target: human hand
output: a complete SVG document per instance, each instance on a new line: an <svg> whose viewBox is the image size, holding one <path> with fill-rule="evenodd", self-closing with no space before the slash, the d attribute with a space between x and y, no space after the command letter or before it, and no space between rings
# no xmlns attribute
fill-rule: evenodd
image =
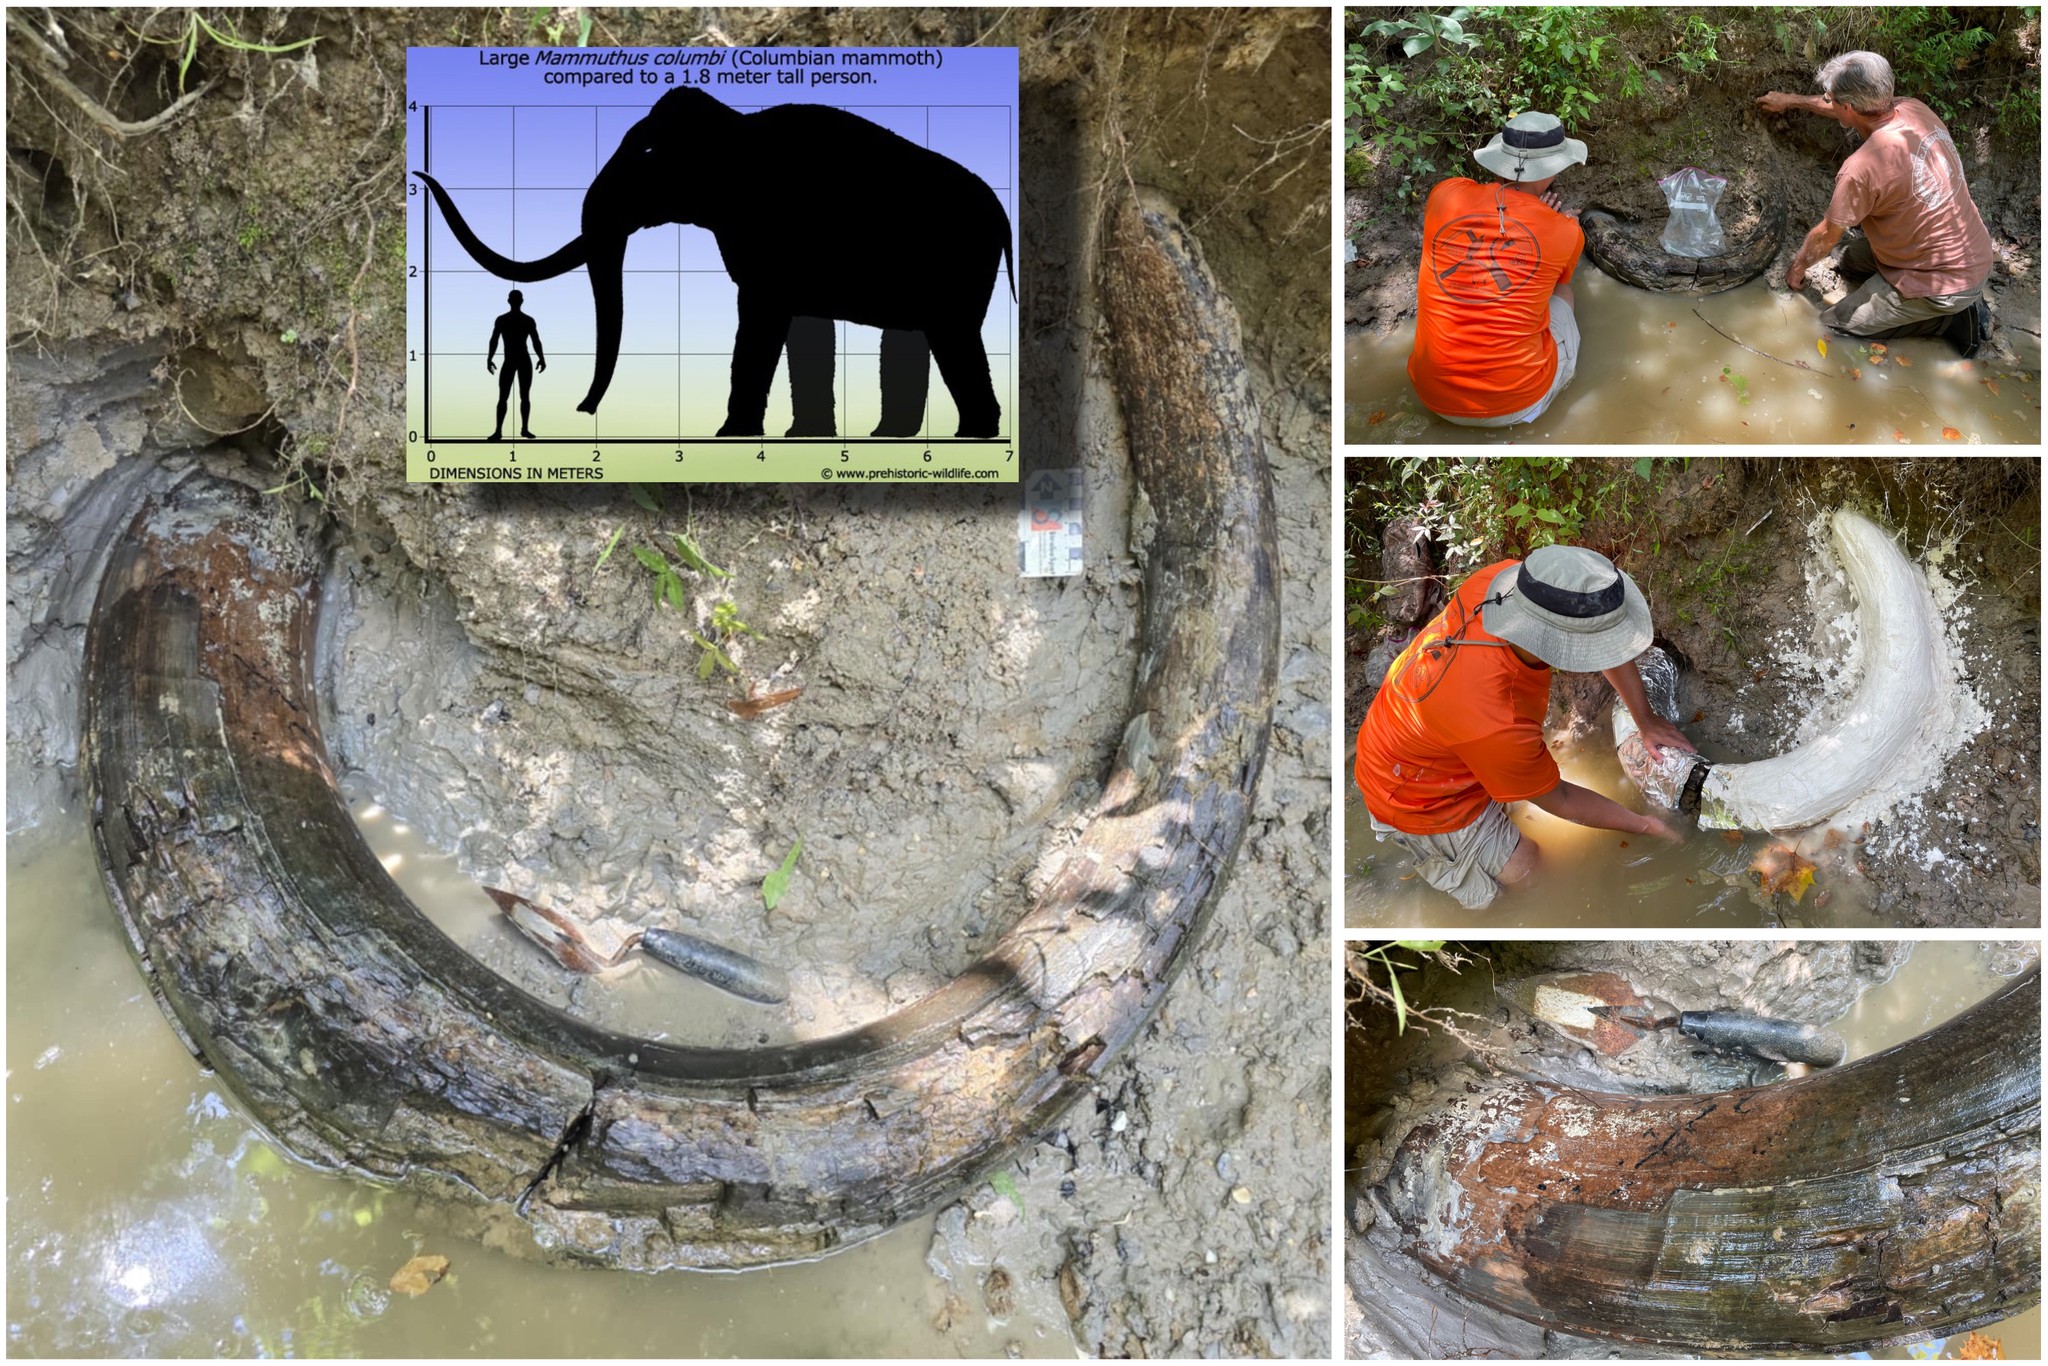
<svg viewBox="0 0 2048 1366"><path fill-rule="evenodd" d="M1645 814L1642 818L1645 824L1643 829L1637 833L1654 837L1674 845L1683 844L1683 836L1667 823L1657 817Z"/></svg>
<svg viewBox="0 0 2048 1366"><path fill-rule="evenodd" d="M537 373L544 373L547 367L547 364L544 358L537 360Z"/></svg>
<svg viewBox="0 0 2048 1366"><path fill-rule="evenodd" d="M1685 752L1696 753L1696 748L1675 725L1657 716L1652 716L1647 723L1639 726L1639 733L1652 759L1662 760L1665 749L1677 749Z"/></svg>
<svg viewBox="0 0 2048 1366"><path fill-rule="evenodd" d="M1806 271L1804 266L1796 263L1787 271L1786 282L1789 289L1796 290L1803 288L1806 280Z"/></svg>
<svg viewBox="0 0 2048 1366"><path fill-rule="evenodd" d="M1539 196L1540 201L1553 210L1566 217L1576 220L1579 216L1577 211L1565 208L1555 190L1547 190Z"/></svg>
<svg viewBox="0 0 2048 1366"><path fill-rule="evenodd" d="M488 374L495 374L495 362L487 358L486 367Z"/></svg>
<svg viewBox="0 0 2048 1366"><path fill-rule="evenodd" d="M1795 95L1775 91L1765 93L1757 98L1756 104L1766 112L1774 114L1786 112L1794 108L1798 99Z"/></svg>

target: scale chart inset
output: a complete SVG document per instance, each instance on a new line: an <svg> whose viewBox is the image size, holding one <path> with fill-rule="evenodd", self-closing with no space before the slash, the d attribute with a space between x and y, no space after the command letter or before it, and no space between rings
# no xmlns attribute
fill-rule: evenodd
<svg viewBox="0 0 2048 1366"><path fill-rule="evenodd" d="M407 301L409 481L1015 481L1018 467L1017 56L1015 48L413 48L408 53Z"/></svg>

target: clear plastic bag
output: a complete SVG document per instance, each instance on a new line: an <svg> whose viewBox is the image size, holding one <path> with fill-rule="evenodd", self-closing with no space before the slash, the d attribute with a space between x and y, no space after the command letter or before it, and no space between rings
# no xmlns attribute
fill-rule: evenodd
<svg viewBox="0 0 2048 1366"><path fill-rule="evenodd" d="M1691 167L1686 167L1658 182L1665 195L1671 214L1661 236L1662 246L1671 254L1694 258L1719 256L1726 251L1724 235L1714 210L1727 185L1726 179Z"/></svg>

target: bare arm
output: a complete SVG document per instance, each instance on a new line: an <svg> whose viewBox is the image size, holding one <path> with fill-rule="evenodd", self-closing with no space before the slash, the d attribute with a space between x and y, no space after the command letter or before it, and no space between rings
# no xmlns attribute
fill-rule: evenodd
<svg viewBox="0 0 2048 1366"><path fill-rule="evenodd" d="M1653 758L1661 758L1664 748L1674 748L1694 753L1695 747L1674 725L1655 713L1649 705L1641 676L1634 663L1630 662L1601 672L1602 676L1608 681L1626 706Z"/></svg>
<svg viewBox="0 0 2048 1366"><path fill-rule="evenodd" d="M1796 110L1811 113L1846 124L1845 106L1841 106L1822 96L1808 96L1777 92L1769 92L1757 98L1757 105L1768 113L1782 113Z"/></svg>
<svg viewBox="0 0 2048 1366"><path fill-rule="evenodd" d="M495 324L491 335L487 352L487 373L494 373L494 362L503 328L502 322Z"/></svg>
<svg viewBox="0 0 2048 1366"><path fill-rule="evenodd" d="M1791 289L1803 288L1807 270L1830 252L1846 231L1846 227L1824 219L1809 232L1787 271L1786 282Z"/></svg>
<svg viewBox="0 0 2048 1366"><path fill-rule="evenodd" d="M1669 826L1657 818L1635 812L1592 790L1561 779L1549 793L1531 799L1533 804L1558 818L1589 827L1657 837L1676 843L1680 838Z"/></svg>
<svg viewBox="0 0 2048 1366"><path fill-rule="evenodd" d="M534 347L538 370L544 372L546 367L544 351L538 331L537 323L529 323L529 334Z"/></svg>

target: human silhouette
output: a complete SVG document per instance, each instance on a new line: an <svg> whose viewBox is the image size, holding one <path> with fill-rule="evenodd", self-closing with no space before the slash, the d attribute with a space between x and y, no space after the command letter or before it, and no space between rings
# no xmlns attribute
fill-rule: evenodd
<svg viewBox="0 0 2048 1366"><path fill-rule="evenodd" d="M499 389L494 430L488 440L500 441L512 383L516 373L519 384L522 438L534 439L530 427L530 391L536 367L543 373L546 368L544 351L534 319L522 312L523 292L514 288L507 296L509 311L497 317L487 353L487 374L498 373ZM497 372L494 361L501 338L504 344L504 371ZM526 345L530 339L534 355L529 356Z"/></svg>
<svg viewBox="0 0 2048 1366"><path fill-rule="evenodd" d="M836 330L832 319L799 315L792 319L786 340L793 413L787 437L831 437L837 435L835 409ZM930 376L930 350L921 331L885 328L881 340L880 375L882 416L872 436L914 438L923 428Z"/></svg>

